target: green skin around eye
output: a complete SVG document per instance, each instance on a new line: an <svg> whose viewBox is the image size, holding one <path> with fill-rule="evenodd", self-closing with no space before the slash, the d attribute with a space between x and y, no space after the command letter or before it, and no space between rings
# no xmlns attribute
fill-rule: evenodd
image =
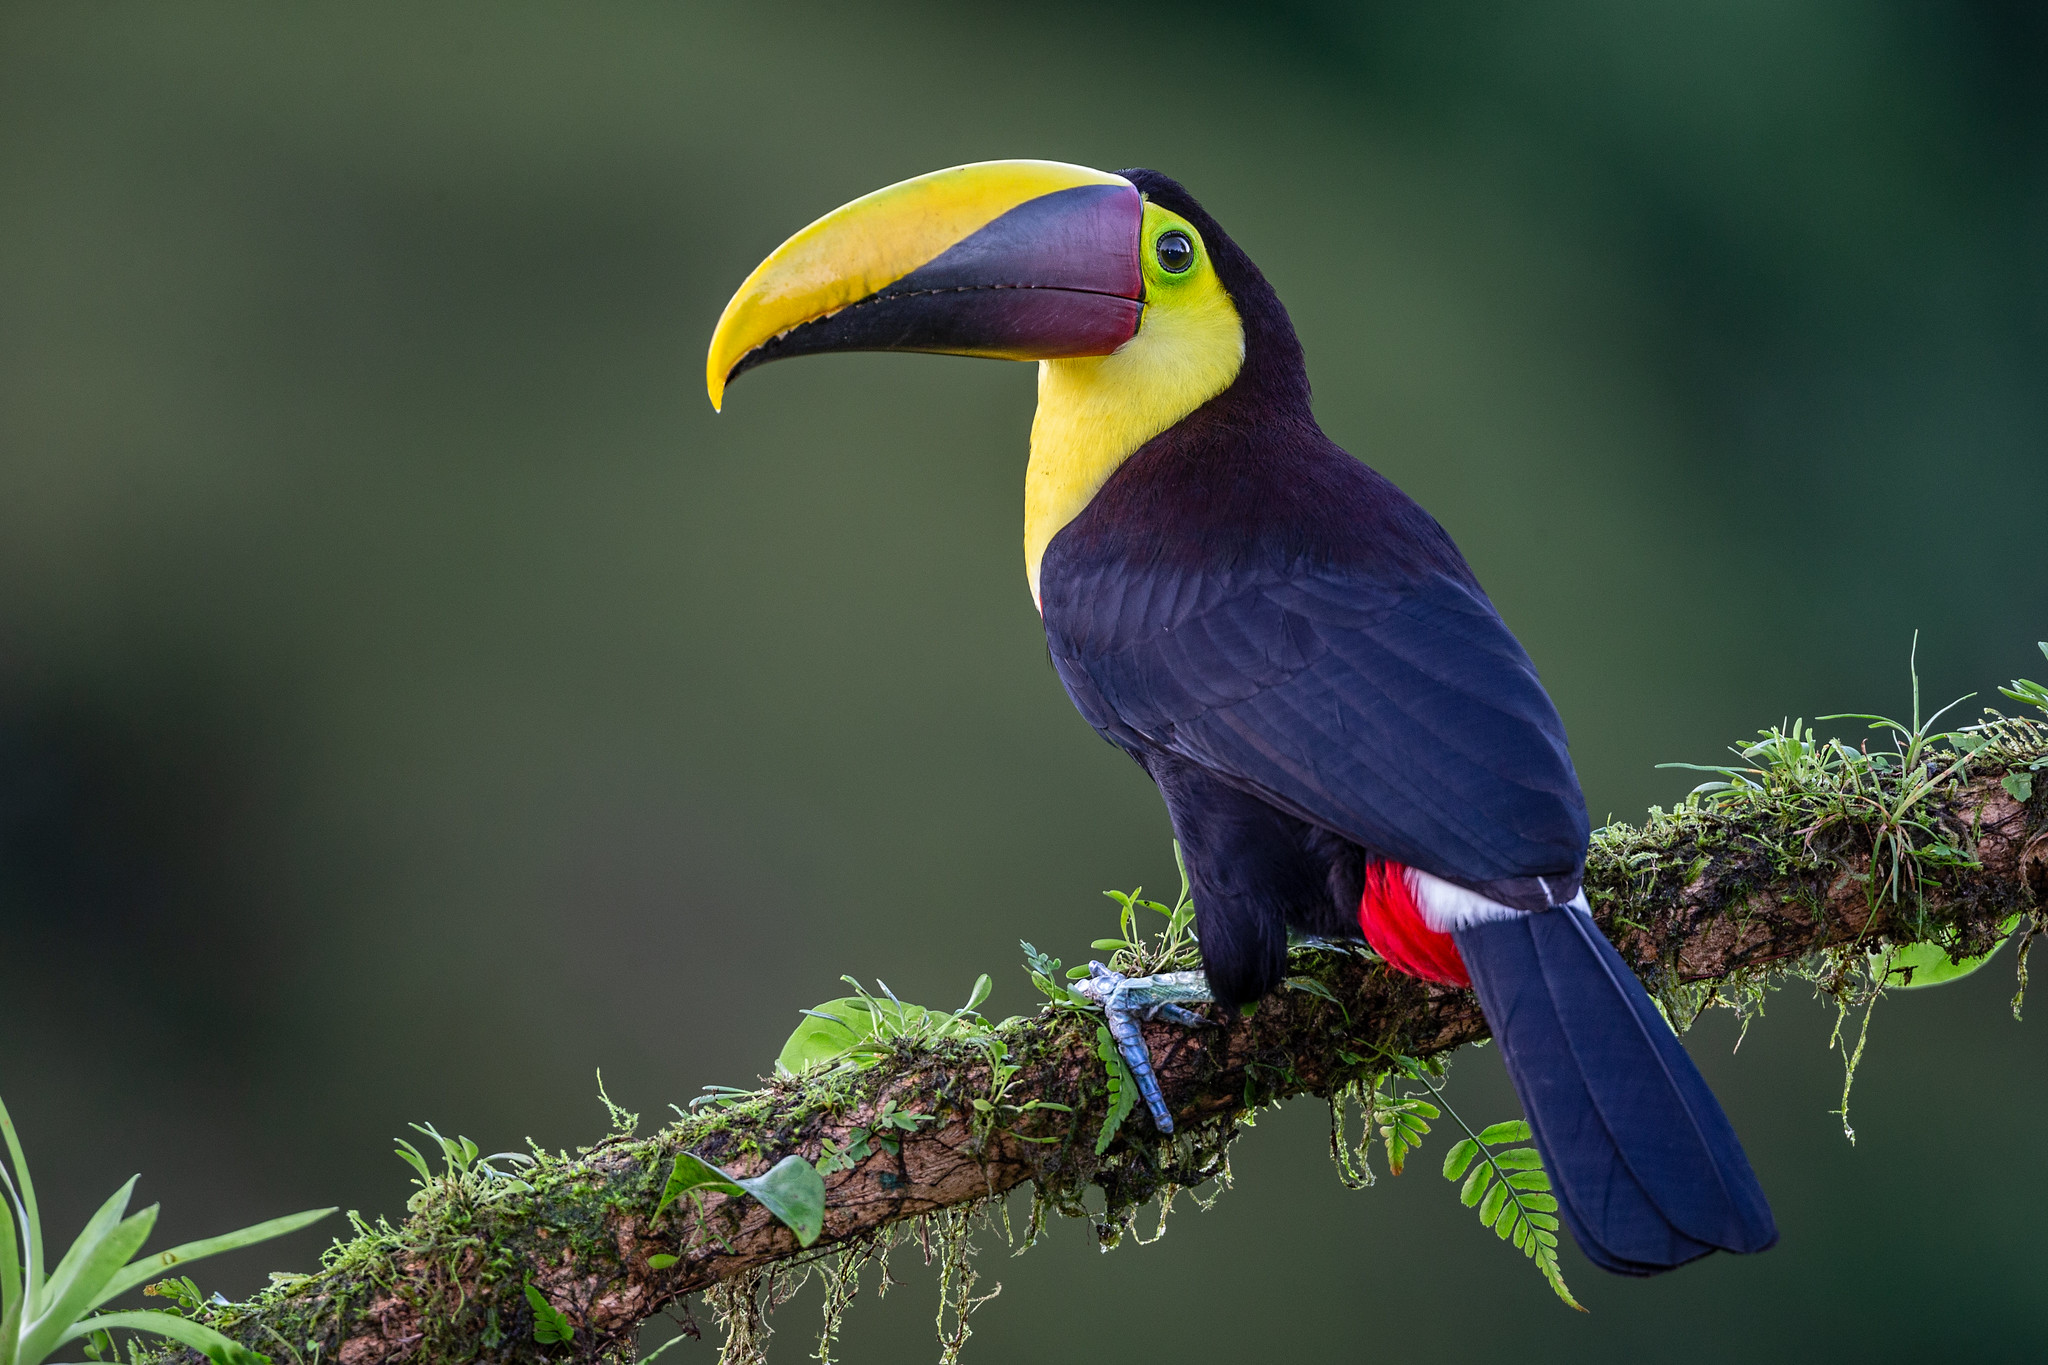
<svg viewBox="0 0 2048 1365"><path fill-rule="evenodd" d="M1177 215L1148 203L1144 215L1145 240L1150 248L1144 253L1143 270L1148 290L1183 285L1210 272L1199 232ZM1187 264L1177 271L1169 270L1162 261L1161 244L1174 235L1184 240ZM1170 245L1166 254L1170 260L1173 253Z"/></svg>

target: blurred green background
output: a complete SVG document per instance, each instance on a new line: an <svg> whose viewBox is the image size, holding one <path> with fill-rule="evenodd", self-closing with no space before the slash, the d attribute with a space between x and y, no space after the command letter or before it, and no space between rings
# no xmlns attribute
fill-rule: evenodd
<svg viewBox="0 0 2048 1365"><path fill-rule="evenodd" d="M1905 707L1912 632L1938 701L2042 668L2048 492L2048 22L2036 5L1574 3L949 7L848 5L8 5L0 23L0 1076L64 1234L131 1170L166 1204L162 1242L320 1203L398 1215L409 1187L388 1140L422 1118L495 1147L588 1142L603 1128L592 1072L651 1121L706 1082L747 1083L842 971L947 1005L990 970L999 1014L1029 1008L1016 939L1076 958L1111 921L1103 887L1170 883L1167 823L1149 784L1074 717L1051 672L1020 568L1020 486L1034 385L1025 366L916 357L836 356L749 374L715 417L701 390L703 345L729 291L789 231L865 190L958 161L1028 155L1179 176L1262 264L1295 314L1330 434L1421 498L1458 538L1562 707L1595 814L1630 818L1690 785L1655 762L1700 759L1780 716ZM1725 1019L1693 1038L1778 1208L1783 1246L1636 1283L1565 1265L1591 1316L1572 1315L1422 1167L1356 1196L1337 1185L1313 1104L1264 1118L1238 1149L1236 1190L1153 1246L1099 1257L1079 1223L1020 1261L983 1254L1005 1291L976 1321L979 1365L1068 1355L1723 1360L2039 1359L2045 1024L2012 1022L2010 959L1965 984L1881 1007L1844 1142L1828 1010L1785 992L1735 1056ZM933 1289L921 1276L849 1317L846 1360L926 1358ZM246 1294L271 1267L312 1264L322 1233L203 1267L205 1287ZM1483 1120L1515 1112L1494 1057L1462 1060L1451 1094ZM804 1305L782 1315L781 1359L809 1350Z"/></svg>

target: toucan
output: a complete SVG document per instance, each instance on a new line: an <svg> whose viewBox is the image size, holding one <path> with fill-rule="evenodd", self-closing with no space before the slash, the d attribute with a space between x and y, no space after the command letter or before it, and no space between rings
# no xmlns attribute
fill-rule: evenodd
<svg viewBox="0 0 2048 1365"><path fill-rule="evenodd" d="M1303 352L1286 310L1257 266L1178 182L1148 169L1107 172L1055 162L1009 159L938 170L855 199L795 234L752 271L722 313L709 348L706 383L715 408L736 376L771 360L835 351L908 351L1038 361L1038 398L1025 481L1024 565L1056 673L1081 716L1157 783L1186 864L1203 968L1195 983L1124 979L1097 964L1093 981L1160 1128L1172 1127L1136 1017L1196 1018L1181 1001L1254 1002L1283 981L1290 934L1365 941L1393 970L1476 992L1577 1242L1592 1262L1625 1275L1657 1274L1719 1249L1746 1254L1776 1242L1774 1218L1729 1120L1644 988L1593 922L1582 885L1590 825L1560 717L1526 654L1441 525L1390 481L1334 444L1314 420Z"/></svg>

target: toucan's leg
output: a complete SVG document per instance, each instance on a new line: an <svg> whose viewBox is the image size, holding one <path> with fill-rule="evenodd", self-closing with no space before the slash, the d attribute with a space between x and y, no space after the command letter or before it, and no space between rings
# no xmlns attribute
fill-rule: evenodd
<svg viewBox="0 0 2048 1365"><path fill-rule="evenodd" d="M1090 962L1090 977L1075 984L1074 990L1102 1004L1111 1036L1138 1086L1159 1131L1168 1134L1175 1130L1138 1023L1159 1018L1190 1027L1206 1025L1208 1021L1182 1007L1183 1003L1207 1002L1213 999L1205 973L1198 971L1164 973L1138 978L1128 978L1097 962Z"/></svg>

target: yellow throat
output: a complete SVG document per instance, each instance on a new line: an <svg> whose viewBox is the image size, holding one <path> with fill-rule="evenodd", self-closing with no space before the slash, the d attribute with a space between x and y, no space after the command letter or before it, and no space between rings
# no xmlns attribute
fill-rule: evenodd
<svg viewBox="0 0 2048 1365"><path fill-rule="evenodd" d="M1145 309L1137 336L1109 356L1040 361L1038 399L1026 476L1024 548L1027 574L1035 603L1040 600L1040 567L1049 541L1087 506L1106 481L1138 448L1226 389L1243 365L1243 323L1214 270L1198 232L1181 217L1148 202L1144 212ZM1176 273L1160 266L1159 239L1177 231L1194 243L1194 262Z"/></svg>

